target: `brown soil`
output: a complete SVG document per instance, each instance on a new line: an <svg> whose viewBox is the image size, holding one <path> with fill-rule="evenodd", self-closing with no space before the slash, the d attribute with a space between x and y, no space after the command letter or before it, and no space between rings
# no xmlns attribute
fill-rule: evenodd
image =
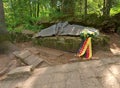
<svg viewBox="0 0 120 88"><path fill-rule="evenodd" d="M76 53L67 52L59 50L49 48L45 47L36 46L34 45L30 42L29 43L27 42L25 43L20 43L15 45L19 47L22 49L28 49L32 51L30 52L34 52L33 53L38 55L42 58L48 62L49 62L50 65L55 65L69 63L79 61L83 61L87 60L83 57L76 57ZM108 50L98 50L94 52L93 51L93 55L92 60L103 58L107 58L111 57L109 58L116 56L112 51L111 53L111 49L118 49L119 53L120 51L120 36L119 36L116 34L112 34L108 35L110 36L110 42L109 46L106 47L110 49Z"/></svg>
<svg viewBox="0 0 120 88"><path fill-rule="evenodd" d="M20 66L16 60L16 58L11 54L12 55L8 54L7 55L5 54L0 54L0 80L5 77L3 76L12 69L16 68L16 67Z"/></svg>
<svg viewBox="0 0 120 88"><path fill-rule="evenodd" d="M109 46L106 47L110 50L105 51L107 50L96 50L98 51L93 53L93 57L96 56L94 57L103 58L107 58L111 57L111 58L115 56L120 56L120 36L118 34L114 33L115 34L109 34L108 36L110 37L110 41ZM115 52L116 50L116 54Z"/></svg>
<svg viewBox="0 0 120 88"><path fill-rule="evenodd" d="M44 62L42 66L38 66L40 67L54 65L69 63L70 63L78 61L86 61L86 59L82 57L78 57L74 56L77 54L75 53L67 52L59 50L43 47L33 45L31 42L27 42L23 43L17 43L15 44L20 50L27 49L31 51L32 53L37 55L44 59L47 63L46 65ZM93 56L91 60L101 59L103 58L107 58L105 59L110 58L115 56L117 55L114 55L111 51L111 49L117 49L120 53L120 36L119 36L116 34L112 34L108 36L110 36L110 45L108 47L110 50L105 51L101 50L96 51L98 52L93 52ZM7 55L3 54L0 54L0 70L1 72L0 72L1 74L0 75L4 75L1 73L3 71L3 69L5 69L9 67L10 68L6 70L8 71L18 66L19 66L19 65L15 58L12 54Z"/></svg>

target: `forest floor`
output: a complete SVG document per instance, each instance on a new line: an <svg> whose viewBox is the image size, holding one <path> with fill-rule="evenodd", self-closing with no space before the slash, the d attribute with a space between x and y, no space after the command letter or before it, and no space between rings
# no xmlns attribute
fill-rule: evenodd
<svg viewBox="0 0 120 88"><path fill-rule="evenodd" d="M40 57L44 60L48 62L49 63L42 63L39 67L38 65L38 69L40 67L52 66L56 65L69 63L83 61L88 61L84 58L74 56L77 54L75 53L67 52L59 50L53 49L50 48L37 46L32 44L32 42L25 42L23 43L16 43L15 45L21 50L26 50L26 49L30 51L34 54L39 56ZM101 50L97 50L97 51L93 53L93 56L91 60L95 60L104 58L109 59L107 58L118 57L120 56L120 36L119 36L116 34L111 34L109 35L110 37L110 45L108 46L106 46L110 49L105 51ZM20 65L16 60L15 56L11 54L7 55L0 54L0 74L1 76L4 72L4 70L9 71L9 70L14 68L20 66Z"/></svg>
<svg viewBox="0 0 120 88"><path fill-rule="evenodd" d="M59 50L49 48L45 47L36 46L34 45L30 42L27 42L23 43L17 43L16 46L23 50L23 49L27 49L31 51L33 53L38 55L42 58L46 60L52 64L53 65L63 64L72 62L76 61L74 62L79 61L83 61L87 60L83 57L84 58L79 57L76 57L76 53L67 52ZM110 49L108 50L103 50L105 51L101 50L98 50L94 52L93 51L93 55L92 60L104 58L107 58L116 56L120 56L120 36L116 34L109 34L110 38L110 41L109 46L106 47Z"/></svg>

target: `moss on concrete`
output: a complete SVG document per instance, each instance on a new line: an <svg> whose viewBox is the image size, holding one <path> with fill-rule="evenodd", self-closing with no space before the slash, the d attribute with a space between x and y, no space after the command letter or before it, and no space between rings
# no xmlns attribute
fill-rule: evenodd
<svg viewBox="0 0 120 88"><path fill-rule="evenodd" d="M106 35L102 35L96 38L94 38L92 39L92 43L93 49L94 51L99 49L102 50L108 50L109 46L109 42L110 40L109 36Z"/></svg>
<svg viewBox="0 0 120 88"><path fill-rule="evenodd" d="M9 33L10 35L10 41L13 42L22 42L31 41L32 36L21 33L17 32L11 32Z"/></svg>
<svg viewBox="0 0 120 88"><path fill-rule="evenodd" d="M51 37L39 38L34 40L34 43L37 44L41 46L52 48L66 51L75 52L80 48L80 44L82 41L83 40L79 37L72 37L64 36L60 36L58 37ZM109 37L107 36L99 36L99 37L92 39L93 50L100 49L105 49L105 50L108 48L104 48L109 45Z"/></svg>
<svg viewBox="0 0 120 88"><path fill-rule="evenodd" d="M57 49L67 51L73 52L77 52L80 47L80 45L82 41L83 40L79 37L62 36L47 37L41 38L32 39L32 36L19 33L11 33L11 41L22 42L30 41L32 40L34 44L35 44L46 47ZM93 38L92 41L92 46L94 51L99 49L106 50L107 50L106 45L108 48L109 43L109 39L110 40L108 36L104 35L102 35L96 38Z"/></svg>
<svg viewBox="0 0 120 88"><path fill-rule="evenodd" d="M81 39L80 38L72 37L44 37L46 38L42 38L36 39L38 45L39 43L41 46L50 47L48 48L53 48L66 51L76 52L76 51L79 47L79 45L81 41Z"/></svg>

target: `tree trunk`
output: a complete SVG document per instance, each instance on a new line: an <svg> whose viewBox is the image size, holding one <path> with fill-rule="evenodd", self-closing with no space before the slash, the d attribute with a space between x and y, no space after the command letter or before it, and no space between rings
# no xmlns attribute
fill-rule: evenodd
<svg viewBox="0 0 120 88"><path fill-rule="evenodd" d="M15 46L11 43L8 41L8 37L9 39L8 35L9 36L7 31L6 28L5 21L4 12L2 0L0 0L0 55L2 53L6 53L16 50Z"/></svg>
<svg viewBox="0 0 120 88"><path fill-rule="evenodd" d="M40 8L39 10L40 7L40 3L39 0L38 0L37 7L37 17L39 17Z"/></svg>
<svg viewBox="0 0 120 88"><path fill-rule="evenodd" d="M103 16L109 16L110 15L110 11L112 4L112 0L104 0L103 3Z"/></svg>
<svg viewBox="0 0 120 88"><path fill-rule="evenodd" d="M85 2L84 6L85 4L84 9L84 17L86 21L87 11L87 0L85 0Z"/></svg>
<svg viewBox="0 0 120 88"><path fill-rule="evenodd" d="M32 13L33 13L31 4L31 0L29 0L29 14L32 18Z"/></svg>
<svg viewBox="0 0 120 88"><path fill-rule="evenodd" d="M50 4L52 8L56 8L56 6L57 0L50 0Z"/></svg>
<svg viewBox="0 0 120 88"><path fill-rule="evenodd" d="M84 1L80 0L79 0L80 8L79 7L80 11L79 9L81 15L82 13L82 2Z"/></svg>
<svg viewBox="0 0 120 88"><path fill-rule="evenodd" d="M75 0L62 0L62 12L67 15L74 15L75 7Z"/></svg>
<svg viewBox="0 0 120 88"><path fill-rule="evenodd" d="M5 22L4 13L2 0L0 0L0 42L5 40L8 33L7 32Z"/></svg>
<svg viewBox="0 0 120 88"><path fill-rule="evenodd" d="M4 15L3 4L1 0L0 1L0 34L6 33L7 32L6 29L5 20Z"/></svg>

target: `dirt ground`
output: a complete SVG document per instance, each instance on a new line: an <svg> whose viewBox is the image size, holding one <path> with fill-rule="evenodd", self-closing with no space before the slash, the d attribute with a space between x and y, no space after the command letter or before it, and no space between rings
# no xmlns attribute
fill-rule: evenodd
<svg viewBox="0 0 120 88"><path fill-rule="evenodd" d="M51 66L61 64L70 63L80 61L88 61L83 57L76 57L76 53L67 52L59 50L49 48L45 47L36 46L34 45L30 42L26 42L22 43L16 43L15 45L21 50L22 50L26 49L30 51L34 54L37 55L46 61L48 63L44 63L38 67ZM93 53L93 56L91 60L101 59L102 58L107 58L105 59L109 58L119 56L118 54L120 54L120 36L119 36L116 34L112 34L108 36L110 36L110 45L108 46L109 50L108 51L98 50L98 51ZM15 68L16 67L21 65L16 61L16 60L15 56L10 53L11 54L6 55L4 54L0 54L0 76L2 75L11 69Z"/></svg>
<svg viewBox="0 0 120 88"><path fill-rule="evenodd" d="M30 42L29 43L27 42L25 43L17 43L16 46L23 50L23 49L27 49L31 51L33 53L39 56L45 60L51 65L56 65L61 64L70 63L78 61L86 61L86 58L82 57L76 57L76 53L67 52L59 50L49 48L45 47L36 46L34 45ZM118 56L118 55L118 51L120 55L120 36L119 36L116 34L109 34L110 38L110 45L108 46L106 46L110 49L106 51L100 50L95 51L97 52L93 52L93 56L91 60L94 60L102 58L106 58ZM117 53L113 53L116 51Z"/></svg>

